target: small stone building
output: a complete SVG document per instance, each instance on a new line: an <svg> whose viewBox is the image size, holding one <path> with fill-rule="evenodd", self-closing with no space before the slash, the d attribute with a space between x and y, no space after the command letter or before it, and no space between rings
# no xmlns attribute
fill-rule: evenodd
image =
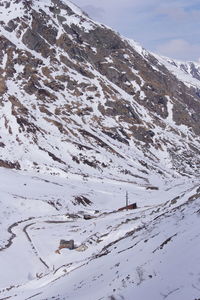
<svg viewBox="0 0 200 300"><path fill-rule="evenodd" d="M74 240L60 240L60 244L59 249L67 248L68 249L73 250L75 248L74 244Z"/></svg>

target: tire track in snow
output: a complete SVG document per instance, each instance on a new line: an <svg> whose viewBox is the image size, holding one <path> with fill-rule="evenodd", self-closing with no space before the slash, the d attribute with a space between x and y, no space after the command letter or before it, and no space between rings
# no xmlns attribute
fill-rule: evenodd
<svg viewBox="0 0 200 300"><path fill-rule="evenodd" d="M35 246L34 245L32 240L30 236L27 231L28 228L33 225L38 224L35 222L27 225L23 228L23 232L24 232L31 246L31 249L32 247L34 253L45 267L48 269L50 269L50 268L47 264L40 256Z"/></svg>
<svg viewBox="0 0 200 300"><path fill-rule="evenodd" d="M11 233L11 237L8 240L6 245L2 247L0 247L0 251L3 251L9 248L13 243L13 240L18 236L13 232L13 228L14 228L23 223L34 219L35 218L31 217L30 218L20 221L16 222L9 226L7 230L10 235Z"/></svg>

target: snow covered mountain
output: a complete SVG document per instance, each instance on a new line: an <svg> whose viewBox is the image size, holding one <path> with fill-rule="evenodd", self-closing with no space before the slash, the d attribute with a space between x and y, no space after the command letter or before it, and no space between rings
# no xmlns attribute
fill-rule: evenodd
<svg viewBox="0 0 200 300"><path fill-rule="evenodd" d="M200 194L198 182L200 155L200 66L196 63L179 62L148 52L135 42L121 36L109 28L92 20L68 0L0 0L0 203L2 234L0 240L0 299L72 299L142 299L159 300L167 298L171 300L194 300L200 298L199 270L197 262L200 258L198 244L199 203ZM77 247L72 251L63 249L60 255L56 252L60 239L74 239ZM127 190L130 202L136 202L138 209L133 211L118 211L124 204ZM186 248L186 256L179 256L182 248ZM85 214L89 214L91 219L85 219Z"/></svg>
<svg viewBox="0 0 200 300"><path fill-rule="evenodd" d="M72 172L88 174L111 174L120 178L125 177L131 180L138 176L143 177L146 171L151 170L164 174L197 173L199 160L200 106L198 68L179 65L174 62L164 60L145 51L134 42L122 38L110 29L91 20L72 4L65 1L16 1L2 1L0 18L1 42L0 54L1 64L0 74L1 112L1 165L24 170L39 170L45 172Z"/></svg>

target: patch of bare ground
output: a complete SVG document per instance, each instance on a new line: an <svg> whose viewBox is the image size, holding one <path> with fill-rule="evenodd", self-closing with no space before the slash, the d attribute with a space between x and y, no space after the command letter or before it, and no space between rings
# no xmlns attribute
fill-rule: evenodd
<svg viewBox="0 0 200 300"><path fill-rule="evenodd" d="M74 205L80 205L87 206L92 204L92 201L90 200L86 197L82 195L78 196L75 196L73 202Z"/></svg>
<svg viewBox="0 0 200 300"><path fill-rule="evenodd" d="M10 169L15 169L20 170L21 166L20 168L20 165L18 161L13 162L5 160L0 159L0 167L2 167Z"/></svg>

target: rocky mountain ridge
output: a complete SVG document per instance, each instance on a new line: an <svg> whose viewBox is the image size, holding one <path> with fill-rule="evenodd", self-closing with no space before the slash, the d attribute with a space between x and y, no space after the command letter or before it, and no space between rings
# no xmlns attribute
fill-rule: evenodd
<svg viewBox="0 0 200 300"><path fill-rule="evenodd" d="M137 181L143 184L148 183L151 173L155 176L168 176L193 175L197 174L199 165L200 105L200 95L199 66L192 64L181 65L150 53L143 49L134 42L121 37L109 28L95 22L70 2L61 0L25 1L1 1L0 26L0 102L1 108L0 129L0 166L50 173L74 172L84 175L104 176L121 179Z"/></svg>

